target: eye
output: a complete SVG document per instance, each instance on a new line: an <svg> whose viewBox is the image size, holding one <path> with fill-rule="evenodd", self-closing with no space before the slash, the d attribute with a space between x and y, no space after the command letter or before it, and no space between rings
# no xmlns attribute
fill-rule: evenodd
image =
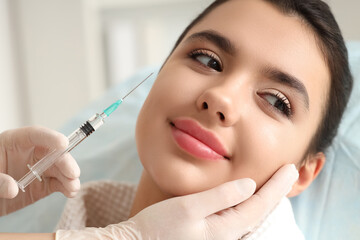
<svg viewBox="0 0 360 240"><path fill-rule="evenodd" d="M191 52L189 55L191 58L197 61L206 67L210 68L218 72L222 72L222 66L221 62L219 58L216 54L211 51L203 49L199 49Z"/></svg>
<svg viewBox="0 0 360 240"><path fill-rule="evenodd" d="M259 95L265 99L270 105L272 105L274 109L278 111L284 115L289 118L292 114L292 110L290 102L286 96L280 92L275 90L269 90L269 92L259 93Z"/></svg>

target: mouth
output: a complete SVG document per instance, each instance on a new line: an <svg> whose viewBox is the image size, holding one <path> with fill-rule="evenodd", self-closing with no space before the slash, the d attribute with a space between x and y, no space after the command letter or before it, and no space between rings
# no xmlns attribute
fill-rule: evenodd
<svg viewBox="0 0 360 240"><path fill-rule="evenodd" d="M200 124L193 120L185 118L179 118L170 122L172 134L175 141L180 148L190 154L196 157L201 159L214 161L215 160L230 160L224 146L215 134L210 131L203 128Z"/></svg>

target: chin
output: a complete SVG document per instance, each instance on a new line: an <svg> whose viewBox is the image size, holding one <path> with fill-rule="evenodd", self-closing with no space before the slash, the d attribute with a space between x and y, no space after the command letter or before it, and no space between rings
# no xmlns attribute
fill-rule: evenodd
<svg viewBox="0 0 360 240"><path fill-rule="evenodd" d="M204 174L194 174L189 170L187 171L168 171L164 172L160 171L160 173L150 173L150 175L153 179L155 183L164 194L169 195L173 197L177 196L181 196L195 193L207 190L221 184L220 182L218 183L214 182L214 179L210 179Z"/></svg>
<svg viewBox="0 0 360 240"><path fill-rule="evenodd" d="M168 195L173 196L171 197L182 196L200 192L208 189L210 188L206 188L199 186L194 185L194 183L185 182L181 181L176 181L176 183L171 183L170 181L166 183L160 183L162 184L158 185L162 192L166 193Z"/></svg>

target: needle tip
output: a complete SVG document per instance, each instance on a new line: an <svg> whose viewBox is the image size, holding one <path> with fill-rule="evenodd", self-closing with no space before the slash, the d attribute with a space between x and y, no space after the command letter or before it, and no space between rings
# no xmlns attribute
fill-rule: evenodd
<svg viewBox="0 0 360 240"><path fill-rule="evenodd" d="M129 95L137 88L149 78L153 73L150 74L143 80L131 90L121 99L123 100Z"/></svg>
<svg viewBox="0 0 360 240"><path fill-rule="evenodd" d="M113 112L114 112L127 96L131 93L139 86L149 78L153 73L152 73L149 75L143 80L135 87L122 98L117 101L104 110L104 114L105 113L107 117Z"/></svg>

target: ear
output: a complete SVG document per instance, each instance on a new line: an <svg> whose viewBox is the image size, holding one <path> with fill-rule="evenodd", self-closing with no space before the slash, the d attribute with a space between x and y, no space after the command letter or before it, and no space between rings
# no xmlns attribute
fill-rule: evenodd
<svg viewBox="0 0 360 240"><path fill-rule="evenodd" d="M300 167L298 167L299 174L299 178L298 179L294 184L291 191L288 193L287 197L292 197L296 196L306 189L318 175L323 167L326 159L326 158L324 154L325 153L319 152L314 155L309 155L306 160L302 163Z"/></svg>

